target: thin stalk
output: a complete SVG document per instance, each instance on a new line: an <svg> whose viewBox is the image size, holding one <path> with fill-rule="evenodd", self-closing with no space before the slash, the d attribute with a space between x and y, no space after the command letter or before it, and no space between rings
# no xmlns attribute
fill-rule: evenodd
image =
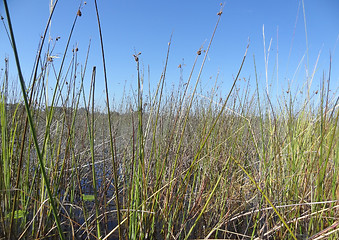
<svg viewBox="0 0 339 240"><path fill-rule="evenodd" d="M249 47L249 43L248 43L241 65L238 71L237 75L229 92L222 107L214 121L208 133L203 141L199 147L199 149L185 176L184 179L185 180L187 179L190 173L190 171L193 167L198 159L198 155L199 156L209 137L213 131L221 115L224 111L226 107L226 105L229 99L238 79L244 63L246 58L248 49Z"/></svg>
<svg viewBox="0 0 339 240"><path fill-rule="evenodd" d="M46 187L49 198L51 204L54 217L57 225L59 236L62 240L64 237L61 227L58 215L57 209L54 202L54 198L50 189L50 185L49 182L43 162L43 159L40 151L38 142L34 125L28 101L25 84L20 65L14 34L12 26L8 7L7 2L7 0L3 0L6 13L9 27L10 34L12 42L15 59L19 76L20 84L24 100L26 112L27 112L28 118L29 123L32 134L33 140L37 154L41 171L43 175L43 178L46 183Z"/></svg>
<svg viewBox="0 0 339 240"><path fill-rule="evenodd" d="M1 199L4 207L4 211L5 217L11 209L11 191L10 193L11 186L10 182L11 178L11 170L10 165L11 167L10 153L9 142L10 142L9 138L7 122L7 103L6 94L5 94L7 86L6 87L7 76L5 76L5 81L0 94L0 121L1 129L0 127L1 135L1 153L0 158L1 160L0 164L1 174L0 178L1 182L0 186L3 193L1 193L3 199ZM7 229L2 229L6 232ZM12 212L14 208L13 206ZM6 71L7 73L7 66Z"/></svg>
<svg viewBox="0 0 339 240"><path fill-rule="evenodd" d="M100 231L99 212L99 206L97 194L97 188L95 162L94 154L95 156L94 149L94 142L95 138L94 136L95 132L94 119L94 103L95 87L95 83L96 67L93 67L92 80L92 104L91 119L91 123L88 124L88 126L92 126L89 129L91 154L92 164L92 169L93 185L94 195L96 210L97 233L97 236L100 240L101 235Z"/></svg>
<svg viewBox="0 0 339 240"><path fill-rule="evenodd" d="M238 165L247 176L260 192L267 202L272 208L282 222L289 232L293 238L293 239L297 240L297 239L292 231L276 208L264 192L260 187L258 183L255 180L246 170L235 158L231 157L234 162Z"/></svg>
<svg viewBox="0 0 339 240"><path fill-rule="evenodd" d="M220 174L206 202L200 213L193 224L185 238L185 240L187 240L189 238L195 227L198 222L209 205L209 203L217 188L221 179L222 179L223 175L221 174ZM226 168L228 165L230 158L228 158L226 162L224 167L221 172L224 172Z"/></svg>
<svg viewBox="0 0 339 240"><path fill-rule="evenodd" d="M98 27L100 39L101 47L102 58L104 75L105 83L106 103L107 105L108 123L109 127L110 143L111 152L113 168L114 181L114 185L115 189L116 199L117 217L119 229L119 239L123 239L121 227L121 216L119 199L118 178L117 164L114 155L115 157L113 142L113 138L111 120L110 106L109 102L108 87L108 83L107 79L105 59L104 50L103 40L98 10L97 1L95 0L95 6L97 18Z"/></svg>
<svg viewBox="0 0 339 240"><path fill-rule="evenodd" d="M37 73L38 63L40 59L43 45L47 32L48 27L53 15L58 0L55 0L55 2L50 12L49 18L46 25L45 29L38 52L37 57L35 64L35 68L33 76L32 90L30 94L29 101L30 99L29 105L31 105L32 100L36 81L37 77ZM15 187L18 188L20 180L21 174L21 169L23 162L23 157L25 142L28 124L28 118L26 115L24 129L23 131L21 148L20 153L19 162L16 181ZM12 212L11 221L9 229L9 239L11 239L12 230L14 221L14 215L16 207L17 197L17 192L15 192L13 202L13 207Z"/></svg>
<svg viewBox="0 0 339 240"><path fill-rule="evenodd" d="M205 53L204 58L202 62L194 88L194 89L191 96L189 104L182 129L179 140L174 162L170 179L173 179L177 165L178 160L179 156L179 152L181 148L183 138L188 120L189 114L191 110L194 98L197 88L205 63L210 48L215 34L222 15L222 9L221 9L218 15L218 19L214 28L209 44ZM172 183L171 183L167 191L167 198L169 198L171 194L169 194L172 189ZM197 55L201 55L201 49L199 49L197 53ZM169 213L171 206L168 210L168 206L165 206L165 210L166 208ZM166 201L169 202L169 199ZM186 178L187 174L185 177Z"/></svg>

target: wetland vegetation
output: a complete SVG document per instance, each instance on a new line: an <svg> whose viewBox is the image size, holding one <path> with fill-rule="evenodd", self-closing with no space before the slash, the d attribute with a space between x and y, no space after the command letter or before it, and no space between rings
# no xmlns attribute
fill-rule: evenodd
<svg viewBox="0 0 339 240"><path fill-rule="evenodd" d="M15 59L18 69L20 94L12 95L10 89L7 59L1 77L0 120L1 131L0 143L0 239L218 239L337 239L339 190L337 186L339 163L338 98L337 89L329 89L330 71L321 80L321 88L317 91L311 91L306 83L303 96L290 91L282 93L274 104L269 95L259 89L258 79L254 79L254 92L248 88L240 89L237 85L244 61L255 61L245 53L243 59L238 59L239 70L227 95L216 97L217 78L203 101L199 95L200 74L213 39L214 33L205 52L200 49L196 54L196 59L203 58L201 67L192 64L191 74L184 85L180 85L169 94L165 93L166 69L171 45L170 41L162 74L154 91L146 95L141 89L145 81L139 67L141 56L135 54L136 74L135 84L137 91L133 96L124 95L121 103L112 103L109 99L106 74L106 106L102 109L95 104L96 68L88 69L85 61L79 69L76 48L72 52L72 58L66 58L66 53L71 51L67 42L59 69L53 69L53 59L49 58L54 53L38 51L30 84L26 86L21 72L19 58ZM10 17L7 11L9 39L12 43L13 51L17 53ZM47 78L55 77L56 83L48 100ZM83 83L87 74L91 75L90 89L85 89ZM39 47L54 43L46 41L47 26ZM81 14L79 9L74 22ZM221 10L218 15L218 22L222 15Z"/></svg>

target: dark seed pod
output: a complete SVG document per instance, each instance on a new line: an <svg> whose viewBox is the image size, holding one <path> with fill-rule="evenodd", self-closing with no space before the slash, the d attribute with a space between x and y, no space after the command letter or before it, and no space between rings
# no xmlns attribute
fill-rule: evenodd
<svg viewBox="0 0 339 240"><path fill-rule="evenodd" d="M135 59L136 62L140 61L139 60L138 56L142 54L141 53L140 51L137 55L133 55Z"/></svg>

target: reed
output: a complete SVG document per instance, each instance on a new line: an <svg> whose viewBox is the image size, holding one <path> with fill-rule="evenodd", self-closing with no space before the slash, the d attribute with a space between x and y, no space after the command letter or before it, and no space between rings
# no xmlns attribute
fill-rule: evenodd
<svg viewBox="0 0 339 240"><path fill-rule="evenodd" d="M206 49L203 44L198 50L185 85L181 85L168 94L165 88L167 70L172 38L169 42L162 73L154 91L143 92L146 82L141 66L142 54L136 52L131 60L136 64L135 94L124 94L120 102L111 102L108 87L109 77L106 73L104 39L100 24L99 5L95 2L105 84L106 106L96 106L95 92L97 67L92 67L90 88L86 89L84 84L91 43L89 44L84 66L79 70L78 48L69 48L77 20L81 15L81 4L75 14L58 70L52 58L57 39L44 43L57 1L52 8L40 46L29 85L22 74L7 2L4 0L9 38L13 48L22 93L17 96L9 96L8 60L6 60L4 74L1 78L0 105L1 156L0 167L0 238L7 239L210 239L240 238L245 239L338 239L338 197L339 135L338 124L339 114L337 89L330 89L331 65L328 71L328 78L322 77L319 91L311 92L308 83L314 80L307 78L302 95L295 93L290 89L273 97L260 89L255 56L253 56L255 81L254 90L248 85L240 89L238 83L245 60L250 61L247 55L248 45L230 90L225 96L218 92L218 75L209 93L198 91L207 56L218 31L218 24L222 17L222 5ZM265 52L265 72L268 72L268 57ZM51 81L55 82L53 91L49 91ZM201 67L196 70L201 57Z"/></svg>

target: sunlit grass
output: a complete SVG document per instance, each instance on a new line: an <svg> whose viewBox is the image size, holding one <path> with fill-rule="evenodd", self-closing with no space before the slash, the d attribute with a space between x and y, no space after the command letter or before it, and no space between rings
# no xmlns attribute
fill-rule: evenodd
<svg viewBox="0 0 339 240"><path fill-rule="evenodd" d="M109 100L106 70L105 77L107 104L103 110L95 103L96 68L92 68L90 90L84 89L88 54L83 68L78 68L77 49L68 49L76 20L81 14L76 13L59 69L55 69L52 48L37 56L31 85L25 86L18 57L16 61L22 91L20 96L8 96L8 74L2 75L0 102L1 155L0 174L0 236L4 238L45 239L49 238L110 239L178 239L207 238L273 239L338 238L337 202L339 190L337 186L339 157L338 98L327 86L325 77L318 91L304 95L294 96L290 91L281 93L273 105L271 96L260 90L257 78L254 89L239 89L237 84L244 62L253 60L247 57L247 49L251 46L244 46L244 58L234 63L240 66L228 95L220 97L217 92L218 78L214 83L209 95L197 91L207 55L222 14L220 10L216 25L205 52L203 45L197 52L186 85L168 95L164 93L168 60L170 56L171 39L168 46L164 68L154 92L147 95L143 92L145 80L140 69L142 55L135 53L136 72L135 87L137 91L136 96L124 96L118 110ZM103 39L105 34L101 32L98 7L98 25L101 41L103 63L105 63ZM49 99L48 80L55 78L56 83ZM197 61L201 58L202 62L195 82L193 77ZM12 49L17 55L14 38L11 33ZM66 58L66 53L73 51L70 59ZM305 92L310 91L305 83ZM51 40L48 45L57 44ZM9 24L10 32L15 31ZM257 68L252 71L257 75Z"/></svg>

